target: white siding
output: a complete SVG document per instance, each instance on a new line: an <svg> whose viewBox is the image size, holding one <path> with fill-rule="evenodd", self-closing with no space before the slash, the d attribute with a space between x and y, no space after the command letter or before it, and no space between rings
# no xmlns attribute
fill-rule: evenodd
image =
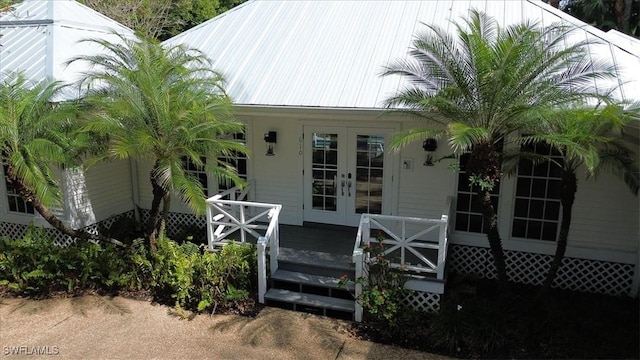
<svg viewBox="0 0 640 360"><path fill-rule="evenodd" d="M74 227L83 227L119 214L132 210L133 206L131 177L130 164L128 160L118 160L98 164L86 171L79 169L67 171L66 177L67 181L66 185L68 196L67 202L69 218Z"/></svg>
<svg viewBox="0 0 640 360"><path fill-rule="evenodd" d="M639 198L631 193L620 179L610 174L606 174L594 179L587 180L581 175L578 185L578 191L573 209L573 213L570 234L569 245L598 249L603 248L634 252L638 250L639 240L639 233L640 205Z"/></svg>
<svg viewBox="0 0 640 360"><path fill-rule="evenodd" d="M440 218L444 210L447 197L454 195L453 172L448 166L455 160L443 160L432 166L424 166L427 153L423 150L421 142L415 142L405 147L400 154L400 179L398 209L398 216L412 216L426 218ZM434 160L447 155L452 152L444 140L439 140L437 149L433 156ZM412 163L412 169L404 169L403 161L408 161ZM407 129L421 125L417 124L405 124L402 128Z"/></svg>
<svg viewBox="0 0 640 360"><path fill-rule="evenodd" d="M300 126L295 119L288 118L268 118L254 118L250 128L252 140L250 144L251 152L249 161L255 183L255 201L260 202L282 204L283 208L280 217L280 222L286 224L302 224L302 214L301 181L302 175L300 147L299 139L301 135ZM266 156L266 144L263 139L267 131L277 131L277 142L274 149L275 156Z"/></svg>

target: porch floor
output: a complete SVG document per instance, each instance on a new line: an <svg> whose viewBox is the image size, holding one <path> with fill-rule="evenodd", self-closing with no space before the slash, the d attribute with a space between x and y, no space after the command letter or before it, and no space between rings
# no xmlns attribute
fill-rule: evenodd
<svg viewBox="0 0 640 360"><path fill-rule="evenodd" d="M288 251L283 251L282 256L289 258L316 258L333 259L332 261L349 263L353 252L357 231L356 227L337 226L337 225L313 223L305 223L304 226L286 225L280 223L280 247L294 250L294 252ZM431 261L437 264L437 250L427 249L415 249L421 254ZM421 263L414 255L407 251L406 256L406 261L414 264ZM238 239L241 237L232 234L227 237L230 239ZM391 258L399 257L398 250L390 255ZM249 236L247 238L248 242L255 243L256 239ZM317 254L317 253L322 253L327 255Z"/></svg>
<svg viewBox="0 0 640 360"><path fill-rule="evenodd" d="M283 247L299 250L319 252L350 256L352 255L358 228L352 227L338 226L325 224L305 223L305 226L280 225L280 246Z"/></svg>

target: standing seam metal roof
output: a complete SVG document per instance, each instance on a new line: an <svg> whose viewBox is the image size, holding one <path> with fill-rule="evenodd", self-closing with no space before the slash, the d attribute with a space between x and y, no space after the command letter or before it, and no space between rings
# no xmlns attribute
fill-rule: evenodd
<svg viewBox="0 0 640 360"><path fill-rule="evenodd" d="M593 58L612 58L621 68L619 97L640 99L640 74L636 70L640 64L640 56L624 47L610 35L592 27L538 0L498 0L360 1L265 1L251 0L235 8L166 41L169 44L183 43L201 50L213 61L215 69L223 73L227 80L227 90L237 104L246 105L342 108L382 108L384 99L396 93L405 84L399 76L380 77L383 67L393 60L406 57L414 35L425 26L421 23L438 25L452 30L451 21L458 21L472 8L483 11L505 25L528 20L540 21L543 26L558 22L580 26L579 37L604 39L608 44L589 46Z"/></svg>
<svg viewBox="0 0 640 360"><path fill-rule="evenodd" d="M97 53L103 50L94 44L84 43L78 44L80 40L91 38L118 39L113 33L133 34L132 30L85 6L72 0L25 0L17 5L10 11L0 15L0 80L9 72L23 71L30 80L35 81L51 78L68 83L73 83L86 68L86 64L77 62L67 66L66 61L75 56ZM63 97L67 99L79 96L69 87Z"/></svg>

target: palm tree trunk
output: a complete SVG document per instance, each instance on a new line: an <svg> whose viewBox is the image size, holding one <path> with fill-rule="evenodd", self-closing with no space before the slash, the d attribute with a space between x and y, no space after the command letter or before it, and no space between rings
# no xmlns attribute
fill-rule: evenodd
<svg viewBox="0 0 640 360"><path fill-rule="evenodd" d="M505 284L507 280L506 263L501 238L498 229L498 219L497 212L491 201L491 190L499 184L501 176L501 167L502 161L500 152L497 151L493 141L488 141L484 143L475 144L470 154L466 167L467 173L477 178L478 182L473 185L478 188L477 193L481 202L481 211L483 215L483 230L487 237L494 260L498 280L501 284Z"/></svg>
<svg viewBox="0 0 640 360"><path fill-rule="evenodd" d="M157 181L155 174L156 167L150 171L150 179L153 191L153 199L146 231L145 233L145 237L149 245L153 254L157 251L157 237L159 228L158 224L160 213L160 204L167 192Z"/></svg>
<svg viewBox="0 0 640 360"><path fill-rule="evenodd" d="M494 260L496 271L498 281L504 284L507 280L505 257L500 235L498 229L498 220L497 213L491 201L491 193L487 190L481 190L478 193L482 202L483 224Z"/></svg>
<svg viewBox="0 0 640 360"><path fill-rule="evenodd" d="M85 240L91 240L111 243L115 245L124 247L125 245L120 241L98 234L92 234L83 230L75 229L67 225L53 214L48 207L43 204L35 195L20 179L13 175L13 169L10 167L7 175L11 184L25 202L31 204L36 211L53 227L57 230L68 236Z"/></svg>
<svg viewBox="0 0 640 360"><path fill-rule="evenodd" d="M562 177L560 198L562 207L562 217L559 234L556 244L556 251L543 285L541 292L546 293L551 286L555 278L560 267L566 251L568 236L571 224L572 208L577 190L577 179L575 173L569 170L565 170Z"/></svg>
<svg viewBox="0 0 640 360"><path fill-rule="evenodd" d="M631 0L616 0L614 6L616 19L617 29L620 31L628 34L629 33L632 2Z"/></svg>
<svg viewBox="0 0 640 360"><path fill-rule="evenodd" d="M170 196L167 192L163 198L163 206L162 215L158 232L158 234L166 234L166 225L167 223L170 210Z"/></svg>

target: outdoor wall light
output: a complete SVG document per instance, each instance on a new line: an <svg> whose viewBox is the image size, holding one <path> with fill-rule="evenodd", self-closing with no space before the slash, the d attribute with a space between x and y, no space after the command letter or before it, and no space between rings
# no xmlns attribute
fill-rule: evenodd
<svg viewBox="0 0 640 360"><path fill-rule="evenodd" d="M423 141L423 148L427 153L426 159L423 165L426 166L434 166L433 159L433 154L437 149L437 140L433 138L428 138Z"/></svg>
<svg viewBox="0 0 640 360"><path fill-rule="evenodd" d="M266 156L273 156L275 155L274 150L274 146L277 142L277 132L275 131L268 131L270 132L264 134L264 140L267 144L267 147Z"/></svg>

